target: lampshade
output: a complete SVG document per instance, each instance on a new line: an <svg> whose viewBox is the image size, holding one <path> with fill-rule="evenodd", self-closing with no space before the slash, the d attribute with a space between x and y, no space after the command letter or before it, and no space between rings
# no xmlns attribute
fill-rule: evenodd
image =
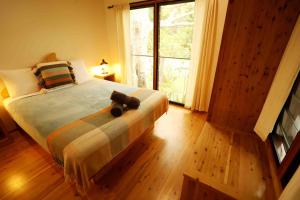
<svg viewBox="0 0 300 200"><path fill-rule="evenodd" d="M92 70L93 74L98 75L104 74L108 74L107 70L108 68L108 62L106 62L103 58L99 66L96 66L92 68Z"/></svg>
<svg viewBox="0 0 300 200"><path fill-rule="evenodd" d="M101 72L103 74L107 74L108 72L107 73L108 64L103 58L101 64L100 62Z"/></svg>
<svg viewBox="0 0 300 200"><path fill-rule="evenodd" d="M92 68L92 73L95 75L100 75L101 73L101 67L100 66L96 66Z"/></svg>

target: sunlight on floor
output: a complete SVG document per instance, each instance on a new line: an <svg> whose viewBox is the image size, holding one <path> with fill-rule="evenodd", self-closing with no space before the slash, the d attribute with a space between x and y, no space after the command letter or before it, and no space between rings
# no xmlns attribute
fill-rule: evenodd
<svg viewBox="0 0 300 200"><path fill-rule="evenodd" d="M25 178L21 175L14 175L10 177L7 181L7 185L9 190L13 191L20 190L23 186L25 183Z"/></svg>

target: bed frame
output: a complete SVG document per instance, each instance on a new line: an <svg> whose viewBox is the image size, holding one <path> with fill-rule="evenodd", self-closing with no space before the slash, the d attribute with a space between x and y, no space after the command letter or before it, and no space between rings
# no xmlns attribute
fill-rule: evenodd
<svg viewBox="0 0 300 200"><path fill-rule="evenodd" d="M95 184L97 184L102 177L106 174L114 167L119 164L120 160L121 162L123 158L127 156L130 151L148 135L151 134L154 127L154 124L152 124L145 130L143 134L142 134L132 143L122 151L116 156L108 163L98 172L91 178L91 181Z"/></svg>
<svg viewBox="0 0 300 200"><path fill-rule="evenodd" d="M97 183L99 183L101 178L109 172L113 167L117 166L122 159L127 156L130 151L131 150L147 136L151 134L153 130L154 126L154 123L153 123L132 143L128 146L116 156L108 163L97 172L90 180L93 184L97 185ZM17 130L21 130L29 136L17 123L11 118L16 125L16 127L15 131ZM76 190L76 186L72 184L71 185L73 188L75 192Z"/></svg>

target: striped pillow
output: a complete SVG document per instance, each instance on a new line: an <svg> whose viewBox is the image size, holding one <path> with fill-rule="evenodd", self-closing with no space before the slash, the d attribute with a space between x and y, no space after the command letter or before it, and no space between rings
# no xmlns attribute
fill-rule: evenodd
<svg viewBox="0 0 300 200"><path fill-rule="evenodd" d="M55 61L57 62L42 63L38 64L35 72L33 73L37 76L39 83L40 86L47 89L67 84L74 83L75 83L75 78L72 67L69 65L67 61Z"/></svg>

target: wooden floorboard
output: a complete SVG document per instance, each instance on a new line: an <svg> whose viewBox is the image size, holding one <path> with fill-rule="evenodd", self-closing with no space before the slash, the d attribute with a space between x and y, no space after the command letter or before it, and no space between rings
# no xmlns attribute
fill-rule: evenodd
<svg viewBox="0 0 300 200"><path fill-rule="evenodd" d="M105 199L179 199L183 180L183 172L191 170L195 170L202 175L208 176L221 183L239 189L249 199L273 199L273 191L267 161L262 143L248 135L239 134L228 131L223 131L206 122L206 115L198 112L192 112L177 106L170 106L169 112L158 120L153 130L153 134L146 135L137 146L130 150L127 156L94 185L85 198L77 195L73 188L64 182L63 170L55 164L47 153L25 134L17 131L11 134L13 138L13 142L5 146L0 147L0 199L44 199L48 200L55 199Z"/></svg>

